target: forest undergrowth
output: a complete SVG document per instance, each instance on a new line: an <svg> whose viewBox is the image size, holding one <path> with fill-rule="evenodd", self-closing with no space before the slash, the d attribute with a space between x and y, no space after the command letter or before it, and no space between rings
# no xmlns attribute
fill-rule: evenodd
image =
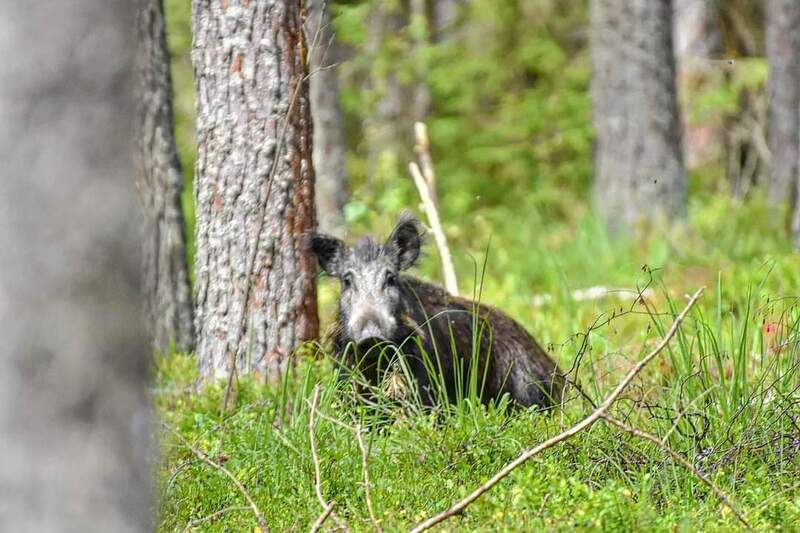
<svg viewBox="0 0 800 533"><path fill-rule="evenodd" d="M525 450L571 427L592 412L637 361L657 345L696 288L707 288L665 348L630 384L608 414L659 439L658 445L602 421L530 459L456 516L439 525L444 530L732 531L742 528L737 512L756 530L796 531L800 526L800 305L800 271L797 258L779 230L754 224L766 207L756 199L731 208L732 199L694 204L688 225L665 234L652 233L635 245L623 238L609 239L589 215L573 225L548 227L523 224L489 236L489 246L470 254L453 249L463 291L478 282L483 301L498 306L522 322L552 354L583 392L572 389L562 407L551 414L510 408L507 399L484 407L473 394L455 404L426 411L414 402L381 398L372 406L354 401L353 383L338 378L324 344L307 346L297 357L292 373L277 387L239 378L233 408L220 412L225 383L195 391L196 363L190 353L159 356L154 394L161 418L159 509L161 531L253 531L260 519L273 531L309 530L333 501L324 529L346 524L353 531L407 530L466 496ZM333 282L322 280L321 303L328 324L332 320L336 289ZM438 259L432 250L420 266L420 276L438 281ZM605 295L575 299L576 290L602 285ZM730 500L733 511L698 477L703 476ZM667 454L666 447L681 456L692 469ZM492 212L477 216L491 221Z"/></svg>

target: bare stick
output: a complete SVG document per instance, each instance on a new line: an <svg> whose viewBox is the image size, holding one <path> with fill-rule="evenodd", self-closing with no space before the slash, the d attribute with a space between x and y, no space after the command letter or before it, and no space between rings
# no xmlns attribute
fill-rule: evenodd
<svg viewBox="0 0 800 533"><path fill-rule="evenodd" d="M315 433L316 419L316 413L319 397L319 388L315 387L311 405L309 424L309 430L311 453L315 471L315 491L320 504L324 509L328 507L328 502L326 502L322 494L321 485L321 472L319 460L317 452Z"/></svg>
<svg viewBox="0 0 800 533"><path fill-rule="evenodd" d="M437 210L429 191L428 187L417 163L411 162L409 166L410 171L420 195L428 220L429 224L434 235L435 241L441 257L445 286L446 289L451 295L458 296L458 289L456 277L450 253Z"/></svg>
<svg viewBox="0 0 800 533"><path fill-rule="evenodd" d="M379 520L377 520L372 503L370 489L370 485L368 469L368 451L362 436L363 430L359 425L353 426L315 410L316 415L332 423L341 427L355 435L360 449L362 461L362 470L364 478L365 493L365 497L370 518L376 531L382 533L382 529Z"/></svg>
<svg viewBox="0 0 800 533"><path fill-rule="evenodd" d="M722 502L727 507L728 507L742 524L749 529L750 526L736 506L732 503L726 495L688 461L656 436L633 427L629 426L621 421L607 414L603 414L602 417L605 421L637 437L650 441L669 454L672 458L694 474L699 479L710 488L710 489Z"/></svg>
<svg viewBox="0 0 800 533"><path fill-rule="evenodd" d="M335 503L336 502L332 501L324 507L323 511L313 524L311 529L311 533L315 533L319 531L326 520L332 514Z"/></svg>
<svg viewBox="0 0 800 533"><path fill-rule="evenodd" d="M691 298L682 312L677 316L668 332L654 349L635 365L631 368L619 384L591 414L573 426L561 433L525 451L507 465L469 495L448 509L424 521L413 528L412 533L424 531L441 522L460 513L468 506L506 477L518 467L539 453L568 439L590 427L602 417L630 383L642 370L649 363L665 348L677 331L680 325L705 289L701 287Z"/></svg>
<svg viewBox="0 0 800 533"><path fill-rule="evenodd" d="M176 430L167 424L162 422L164 426L179 438L187 449L188 449L197 457L202 461L225 474L233 483L244 497L254 514L259 527L263 533L268 533L269 529L263 515L250 495L243 485L227 468L213 460L206 454L200 450L192 446L185 437Z"/></svg>
<svg viewBox="0 0 800 533"><path fill-rule="evenodd" d="M370 518L377 533L382 533L382 529L375 515L371 499L370 490L370 484L368 470L368 452L362 436L362 428L359 426L355 426L355 433L361 453L362 461L362 468L364 479L365 497Z"/></svg>
<svg viewBox="0 0 800 533"><path fill-rule="evenodd" d="M414 126L416 139L415 150L419 158L422 174L424 177L433 203L438 209L438 197L436 185L436 179L432 159L430 152L430 144L426 125L421 122L416 122Z"/></svg>
<svg viewBox="0 0 800 533"><path fill-rule="evenodd" d="M593 286L587 288L574 290L570 292L570 298L576 302L589 301L602 299L633 300L639 300L645 298L653 298L654 292L649 289L642 291L638 291L634 289L621 289L602 286ZM533 306L540 307L553 302L553 297L549 294L542 293L532 296Z"/></svg>
<svg viewBox="0 0 800 533"><path fill-rule="evenodd" d="M330 514L341 528L347 530L347 525L339 519L333 512L334 501L327 502L322 494L321 477L321 469L317 449L315 433L316 427L316 416L319 399L319 385L315 386L311 406L309 422L309 432L311 452L315 473L315 491L319 502L324 511L317 520L320 527L329 514Z"/></svg>
<svg viewBox="0 0 800 533"><path fill-rule="evenodd" d="M192 529L201 525L206 522L214 520L227 513L235 511L248 510L250 507L242 506L230 506L219 510L204 517L190 521L184 529L183 533L189 533Z"/></svg>

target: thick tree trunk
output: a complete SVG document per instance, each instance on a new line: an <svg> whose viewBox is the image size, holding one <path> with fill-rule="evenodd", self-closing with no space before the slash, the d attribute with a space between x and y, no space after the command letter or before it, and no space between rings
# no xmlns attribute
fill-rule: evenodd
<svg viewBox="0 0 800 533"><path fill-rule="evenodd" d="M304 236L315 228L314 201L314 175L311 150L311 123L299 3L274 0L195 0L193 8L194 45L193 58L196 79L198 150L195 187L197 218L196 283L197 287L196 328L200 371L207 378L226 376L234 360L239 371L255 370L268 379L277 379L285 370L289 355L300 342L317 337L316 264L303 248Z"/></svg>
<svg viewBox="0 0 800 533"><path fill-rule="evenodd" d="M591 7L592 57L592 93L594 121L597 132L595 194L598 209L612 231L633 225L642 220L680 216L685 213L687 197L687 182L683 164L681 144L681 131L676 94L675 69L672 41L672 8L670 0L593 0Z"/></svg>
<svg viewBox="0 0 800 533"><path fill-rule="evenodd" d="M141 180L139 189L144 209L144 280L147 303L147 314L155 349L163 352L168 350L173 342L178 351L190 351L193 347L193 312L186 253L185 227L181 200L183 177L174 139L172 101L173 96L162 0L142 0L142 8L139 15L139 31L140 53L138 58L140 82L140 105L137 114L140 145Z"/></svg>
<svg viewBox="0 0 800 533"><path fill-rule="evenodd" d="M800 157L800 125L798 113L800 106L800 3L796 0L768 0L766 16L767 23L766 40L767 56L769 63L769 81L768 142L771 154L769 190L769 199L776 204L787 202L798 174L798 157Z"/></svg>
<svg viewBox="0 0 800 533"><path fill-rule="evenodd" d="M146 390L150 352L142 316L141 263L135 184L134 94L135 3L128 0L0 2L0 166L0 251L0 451L0 531L40 531L123 532L152 531L151 474L153 470L150 413Z"/></svg>
<svg viewBox="0 0 800 533"><path fill-rule="evenodd" d="M310 99L314 133L313 158L316 181L316 209L320 231L341 236L344 230L343 208L348 198L348 180L346 170L346 139L339 99L339 85L337 64L341 59L332 28L327 6L323 0L311 0L308 4L308 14L305 21L306 41L309 49L310 89Z"/></svg>

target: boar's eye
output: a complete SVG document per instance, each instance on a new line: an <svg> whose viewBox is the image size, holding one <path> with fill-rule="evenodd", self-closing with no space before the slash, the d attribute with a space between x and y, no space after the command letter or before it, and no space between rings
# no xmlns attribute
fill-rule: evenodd
<svg viewBox="0 0 800 533"><path fill-rule="evenodd" d="M353 274L349 272L342 277L342 282L343 288L348 289L352 287L353 285Z"/></svg>
<svg viewBox="0 0 800 533"><path fill-rule="evenodd" d="M385 286L389 287L393 287L397 285L397 277L396 273L389 271L387 271L385 278Z"/></svg>

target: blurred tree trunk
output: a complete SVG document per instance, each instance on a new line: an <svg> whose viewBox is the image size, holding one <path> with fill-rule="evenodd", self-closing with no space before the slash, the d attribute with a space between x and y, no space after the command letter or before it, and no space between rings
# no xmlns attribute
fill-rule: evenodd
<svg viewBox="0 0 800 533"><path fill-rule="evenodd" d="M692 59L706 59L719 56L722 52L722 35L717 10L719 6L717 0L674 0L674 44L679 71L686 62L692 62Z"/></svg>
<svg viewBox="0 0 800 533"><path fill-rule="evenodd" d="M795 180L794 189L794 199L792 211L792 226L791 226L795 249L800 251L800 175L798 175Z"/></svg>
<svg viewBox="0 0 800 533"><path fill-rule="evenodd" d="M674 0L673 34L679 91L695 91L700 87L716 81L723 73L716 59L720 58L723 52L722 43L722 32L718 10L720 4L715 0ZM710 124L701 124L690 123L687 111L680 108L684 137L684 154L687 167L692 168L720 156L723 148L723 133L720 127Z"/></svg>
<svg viewBox="0 0 800 533"><path fill-rule="evenodd" d="M597 132L595 190L597 206L609 227L613 232L646 219L681 216L685 213L687 197L687 182L683 164L672 39L672 8L670 0L593 0L591 5L592 61L593 70L592 83L593 116Z"/></svg>
<svg viewBox="0 0 800 533"><path fill-rule="evenodd" d="M407 174L407 164L413 155L411 148L414 142L414 123L425 119L429 111L431 97L426 81L425 63L422 59L422 49L428 44L429 32L429 14L425 0L391 0L387 1L373 1L368 21L368 51L372 64L367 90L372 95L371 110L364 124L368 155L368 175L371 182L378 176L393 178L392 173Z"/></svg>
<svg viewBox="0 0 800 533"><path fill-rule="evenodd" d="M331 24L327 4L322 0L311 0L308 4L308 14L305 21L306 41L309 49L310 89L310 100L314 134L313 159L316 178L316 206L319 228L323 232L339 235L344 231L343 209L348 197L348 179L346 169L346 138L339 100L339 85L337 64L340 60L340 53Z"/></svg>
<svg viewBox="0 0 800 533"><path fill-rule="evenodd" d="M272 381L284 374L291 351L303 341L317 337L316 263L303 249L304 236L315 228L314 192L309 101L299 3L237 0L195 0L193 7L193 60L196 74L198 151L196 174L197 241L196 264L197 303L196 314L197 350L201 372L205 379L227 375L234 360L238 371L255 371Z"/></svg>
<svg viewBox="0 0 800 533"><path fill-rule="evenodd" d="M771 153L769 191L769 198L774 204L784 203L789 199L798 173L798 158L800 154L800 134L798 110L800 106L800 3L796 0L768 0L766 14L767 27L766 32L766 46L769 65L769 80L768 141Z"/></svg>
<svg viewBox="0 0 800 533"><path fill-rule="evenodd" d="M135 184L134 93L136 3L123 0L0 2L0 55L0 159L3 169L0 190L0 331L3 341L0 350L0 530L11 532L42 531L125 532L152 531L151 473L154 467L151 419L147 391L150 355L142 312L140 239Z"/></svg>
<svg viewBox="0 0 800 533"><path fill-rule="evenodd" d="M458 0L433 0L432 29L435 42L444 42L456 36L458 28L457 27L460 7Z"/></svg>
<svg viewBox="0 0 800 533"><path fill-rule="evenodd" d="M429 46L431 29L430 18L425 0L410 0L409 10L410 16L409 22L411 30L412 44L411 57L415 67L414 76L410 89L411 93L410 114L410 132L413 132L413 124L425 120L430 111L431 99L430 90L426 81L426 65L423 60L425 47ZM410 136L402 140L410 145L414 137Z"/></svg>
<svg viewBox="0 0 800 533"><path fill-rule="evenodd" d="M366 140L368 165L368 179L372 183L389 169L399 169L412 154L403 144L406 139L412 140L410 118L408 111L408 90L399 79L396 67L400 60L398 52L398 40L401 32L409 23L409 7L408 0L395 0L393 1L372 1L368 18L367 53L371 60L371 71L366 89L373 99L364 126L364 136Z"/></svg>
<svg viewBox="0 0 800 533"><path fill-rule="evenodd" d="M182 209L183 176L174 140L172 100L173 95L162 0L143 0L139 18L139 75L141 84L140 107L137 113L140 147L141 178L139 187L144 209L144 280L147 303L147 314L155 349L166 352L172 342L179 351L190 351L193 347L193 312L186 253L185 227Z"/></svg>

